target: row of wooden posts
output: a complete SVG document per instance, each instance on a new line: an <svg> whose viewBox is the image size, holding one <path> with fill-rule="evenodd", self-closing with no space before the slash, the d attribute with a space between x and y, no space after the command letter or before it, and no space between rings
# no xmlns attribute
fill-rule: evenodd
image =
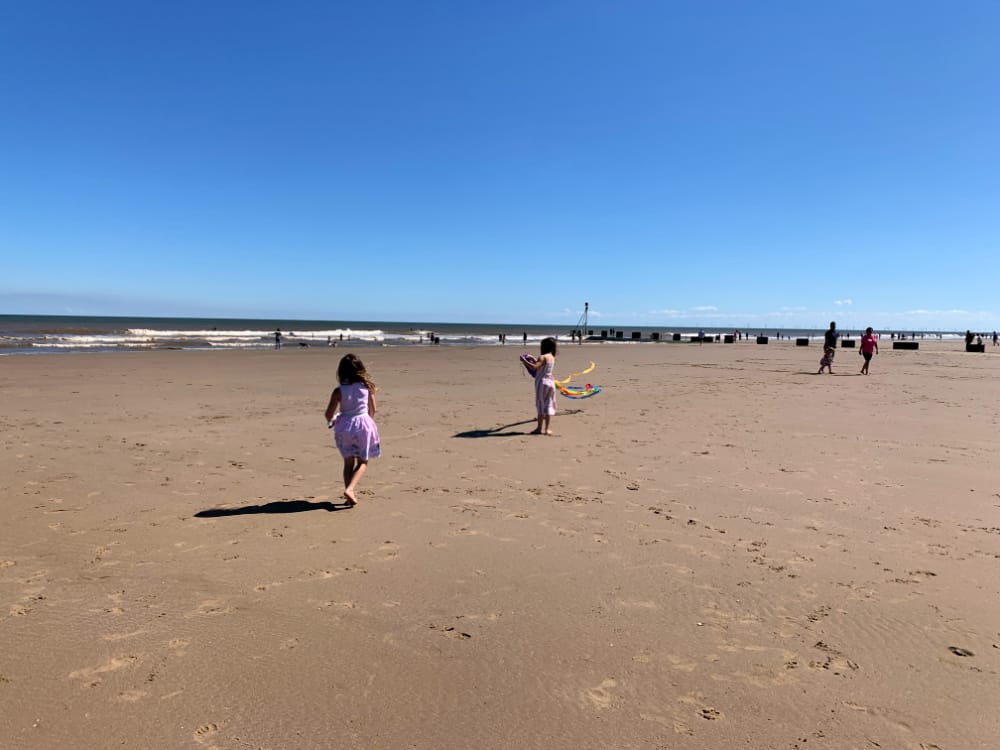
<svg viewBox="0 0 1000 750"><path fill-rule="evenodd" d="M601 330L599 336L595 336L593 331L589 331L588 340L624 340L641 341L645 340L658 341L665 340L659 332L652 332L646 340L640 331L632 331L630 339L626 339L624 331L614 331L612 336L608 336L609 330ZM734 334L705 334L703 338L696 334L689 334L688 341L692 343L710 343L715 342L734 343L736 339ZM919 350L919 341L899 341L893 340L891 349L898 350ZM842 338L839 339L841 348L855 348L857 344L855 339ZM966 352L985 352L985 344L966 344ZM811 340L807 337L799 337L795 339L796 346L808 346ZM770 337L766 336L756 336L756 343L760 345L768 345ZM671 333L671 341L678 342L684 340L681 333Z"/></svg>

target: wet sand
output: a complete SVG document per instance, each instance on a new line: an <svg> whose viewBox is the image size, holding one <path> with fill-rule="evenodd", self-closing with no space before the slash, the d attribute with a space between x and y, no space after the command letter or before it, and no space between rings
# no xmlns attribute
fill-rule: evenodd
<svg viewBox="0 0 1000 750"><path fill-rule="evenodd" d="M377 382L383 457L371 463L353 510L340 506L341 463L322 415L342 349L0 357L0 748L290 748L890 748L956 750L993 747L1000 732L1000 349L966 355L960 342L922 342L920 351L893 351L885 340L866 378L855 350L838 350L833 376L817 374L820 346L734 344L562 345L556 364L560 375L598 363L587 379L605 392L582 402L560 399L552 437L534 436L532 383L517 360L521 347L371 349L359 352Z"/></svg>

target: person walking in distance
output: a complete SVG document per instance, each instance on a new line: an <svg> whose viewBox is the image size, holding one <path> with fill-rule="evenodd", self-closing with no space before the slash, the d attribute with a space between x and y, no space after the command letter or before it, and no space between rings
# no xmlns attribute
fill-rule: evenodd
<svg viewBox="0 0 1000 750"><path fill-rule="evenodd" d="M877 337L873 332L873 327L868 327L861 339L859 353L864 358L864 362L860 372L861 374L868 375L870 362L873 355L878 353L878 346Z"/></svg>

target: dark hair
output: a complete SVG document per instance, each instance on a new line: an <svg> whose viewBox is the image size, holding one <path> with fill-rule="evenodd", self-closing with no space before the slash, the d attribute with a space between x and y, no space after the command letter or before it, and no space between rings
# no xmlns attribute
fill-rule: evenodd
<svg viewBox="0 0 1000 750"><path fill-rule="evenodd" d="M376 391L376 386L370 378L361 360L355 354L347 354L341 360L338 366L337 371L338 380L342 384L362 383L372 391Z"/></svg>
<svg viewBox="0 0 1000 750"><path fill-rule="evenodd" d="M542 355L549 354L556 355L557 347L556 339L552 337L546 337L541 341L540 350Z"/></svg>

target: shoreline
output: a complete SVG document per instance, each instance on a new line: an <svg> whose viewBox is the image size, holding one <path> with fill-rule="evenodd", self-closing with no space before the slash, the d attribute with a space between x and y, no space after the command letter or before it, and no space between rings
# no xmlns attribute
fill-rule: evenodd
<svg viewBox="0 0 1000 750"><path fill-rule="evenodd" d="M24 348L14 345L0 346L0 357L79 355L87 354L104 356L118 354L136 354L173 351L226 353L231 352L267 352L275 349L273 342L248 345L232 346L203 346L133 345L102 348L89 345L79 346L67 345L57 349L35 346ZM428 342L388 342L377 340L346 340L327 343L321 341L294 339L280 347L282 351L313 350L347 350L351 348L367 351L382 348L405 350L442 348L446 349L491 348L535 348L543 336L539 335L528 339L527 344L523 344L520 339L499 343L495 341L482 341L471 343L465 340L451 341L445 340L436 345ZM586 345L603 345L662 346L699 344L696 333L668 333L658 338L607 337L591 336L583 340ZM759 344L754 338L724 342L725 334L713 334L705 338L702 344L724 346L813 346L824 339L821 333L808 336L784 336L780 339L770 336L763 336L769 341ZM956 335L950 338L889 339L882 337L879 342L881 350L892 350L893 341L915 342L923 350L952 350L964 352L963 337ZM554 336L561 347L575 347L581 345L567 336ZM1000 349L984 339L985 354ZM807 345L797 344L797 338L809 339ZM837 350L854 348L840 346ZM851 337L856 343L860 337Z"/></svg>
<svg viewBox="0 0 1000 750"><path fill-rule="evenodd" d="M63 353L81 351L104 353L119 351L152 351L182 349L229 350L264 350L274 348L276 333L280 331L284 346L308 348L327 345L376 346L408 346L429 345L432 340L442 346L495 346L526 341L533 346L549 335L564 343L572 343L577 329L571 325L513 325L509 324L336 321L289 321L194 318L104 318L0 315L0 355ZM670 341L677 337L686 340L703 330L710 337L769 336L772 340L805 337L816 341L826 329L795 328L742 330L734 327L659 325L634 325L623 328L588 323L586 332L592 339L614 341ZM954 332L911 332L882 334L922 340L960 340L965 334ZM858 333L855 329L841 327L842 334Z"/></svg>

